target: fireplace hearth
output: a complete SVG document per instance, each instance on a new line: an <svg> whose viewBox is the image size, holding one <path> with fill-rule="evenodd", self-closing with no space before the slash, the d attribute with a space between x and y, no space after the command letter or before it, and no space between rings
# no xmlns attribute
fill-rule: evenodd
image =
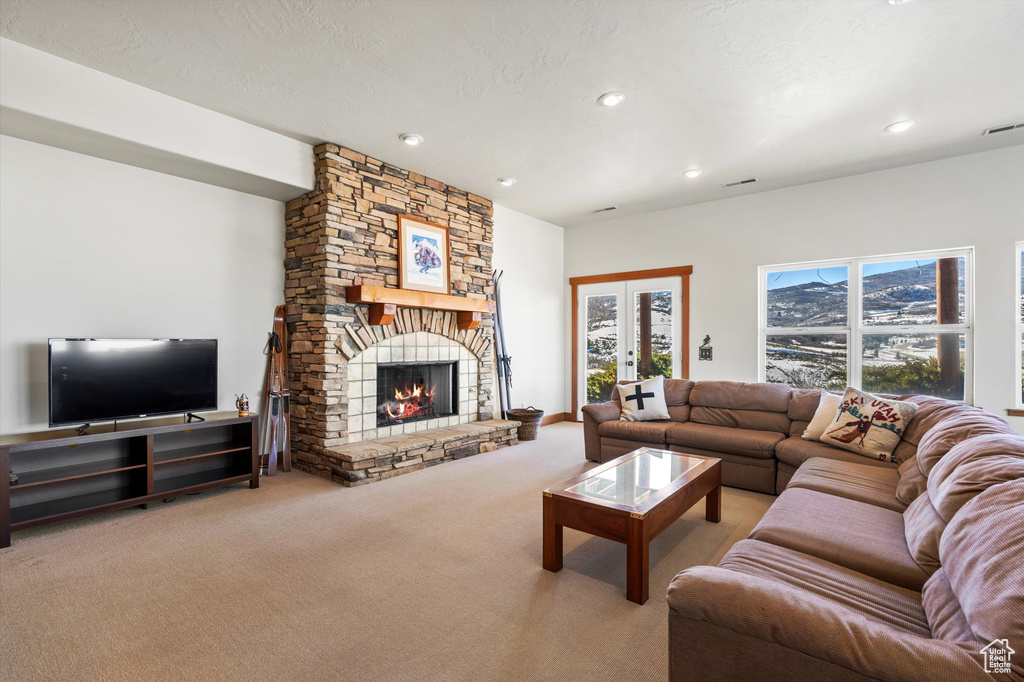
<svg viewBox="0 0 1024 682"><path fill-rule="evenodd" d="M458 362L429 362L425 363L394 363L377 365L377 427L383 427L458 414L459 397L458 372Z"/></svg>

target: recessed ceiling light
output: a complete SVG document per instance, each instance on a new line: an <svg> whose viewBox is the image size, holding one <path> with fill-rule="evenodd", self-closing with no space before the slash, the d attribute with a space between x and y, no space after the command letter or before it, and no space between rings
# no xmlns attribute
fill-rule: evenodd
<svg viewBox="0 0 1024 682"><path fill-rule="evenodd" d="M691 179L695 178L699 176L703 173L703 170L698 168L693 168L684 172L683 175Z"/></svg>
<svg viewBox="0 0 1024 682"><path fill-rule="evenodd" d="M416 146L422 143L424 139L423 137L417 134L407 134L409 133L399 135L399 139L406 144L412 146Z"/></svg>
<svg viewBox="0 0 1024 682"><path fill-rule="evenodd" d="M884 128L885 132L898 133L906 131L915 125L916 121L914 120L904 120L902 121L895 122Z"/></svg>
<svg viewBox="0 0 1024 682"><path fill-rule="evenodd" d="M894 6L898 5L905 4L911 0L888 0L889 4Z"/></svg>
<svg viewBox="0 0 1024 682"><path fill-rule="evenodd" d="M625 95L620 92L608 92L598 98L598 103L607 107L612 107L616 106L624 101Z"/></svg>
<svg viewBox="0 0 1024 682"><path fill-rule="evenodd" d="M514 178L508 177L502 177L497 179L497 182L502 185L508 187L513 185L518 181Z"/></svg>

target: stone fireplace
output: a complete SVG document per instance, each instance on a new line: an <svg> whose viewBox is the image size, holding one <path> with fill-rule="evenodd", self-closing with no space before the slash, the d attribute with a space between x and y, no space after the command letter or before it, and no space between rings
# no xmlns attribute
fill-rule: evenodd
<svg viewBox="0 0 1024 682"><path fill-rule="evenodd" d="M491 262L493 239L492 204L486 199L334 144L322 144L315 148L316 189L286 204L285 292L290 348L291 427L293 460L299 468L349 485L383 478L403 467L424 466L450 458L450 446L459 445L462 457L491 434L504 445L515 440L515 423L493 421L493 324L491 314L484 314L476 329L462 329L454 311L400 307L389 325L371 324L367 305L347 301L347 286L398 287L397 216L404 213L447 227L449 236L451 295L485 301L492 299ZM381 376L401 362L423 375L426 367L448 366L443 387L433 386L432 402L423 397L422 377L403 387L383 386ZM448 429L437 437L448 449L428 459L422 442L409 440L413 435ZM399 417L386 418L388 407ZM358 457L372 452L369 463ZM386 471L382 459L395 467Z"/></svg>

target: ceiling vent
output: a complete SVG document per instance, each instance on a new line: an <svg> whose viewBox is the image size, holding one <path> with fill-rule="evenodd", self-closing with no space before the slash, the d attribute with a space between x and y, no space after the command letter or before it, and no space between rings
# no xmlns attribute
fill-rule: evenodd
<svg viewBox="0 0 1024 682"><path fill-rule="evenodd" d="M600 209L598 209L591 212L595 214L596 214L613 211L617 210L618 206L612 206Z"/></svg>
<svg viewBox="0 0 1024 682"><path fill-rule="evenodd" d="M1024 123L1019 123L1017 124L1013 124L995 127L983 131L983 135L989 135L1011 131L1016 129L1020 129L1024 128Z"/></svg>
<svg viewBox="0 0 1024 682"><path fill-rule="evenodd" d="M731 183L724 184L723 187L728 188L755 183L759 180L756 177L747 179Z"/></svg>

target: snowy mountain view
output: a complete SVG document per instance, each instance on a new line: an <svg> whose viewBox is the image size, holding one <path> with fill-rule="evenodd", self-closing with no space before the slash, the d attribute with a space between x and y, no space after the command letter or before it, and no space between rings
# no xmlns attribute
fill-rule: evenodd
<svg viewBox="0 0 1024 682"><path fill-rule="evenodd" d="M864 265L863 292L862 384L866 390L896 393L923 393L963 398L962 377L958 387L941 386L938 363L938 335L925 333L868 333L870 326L888 325L901 326L937 324L936 260ZM795 284L781 281L773 288L775 273L768 274L767 315L769 327L807 328L807 334L767 334L766 339L766 380L799 387L841 390L848 384L846 335L814 334L814 327L847 326L847 304L848 282L828 279L847 272L845 267L783 273ZM962 257L959 261L958 303L959 321L963 323L965 295L964 265ZM960 344L962 362L965 338L963 334L950 335L950 342Z"/></svg>

